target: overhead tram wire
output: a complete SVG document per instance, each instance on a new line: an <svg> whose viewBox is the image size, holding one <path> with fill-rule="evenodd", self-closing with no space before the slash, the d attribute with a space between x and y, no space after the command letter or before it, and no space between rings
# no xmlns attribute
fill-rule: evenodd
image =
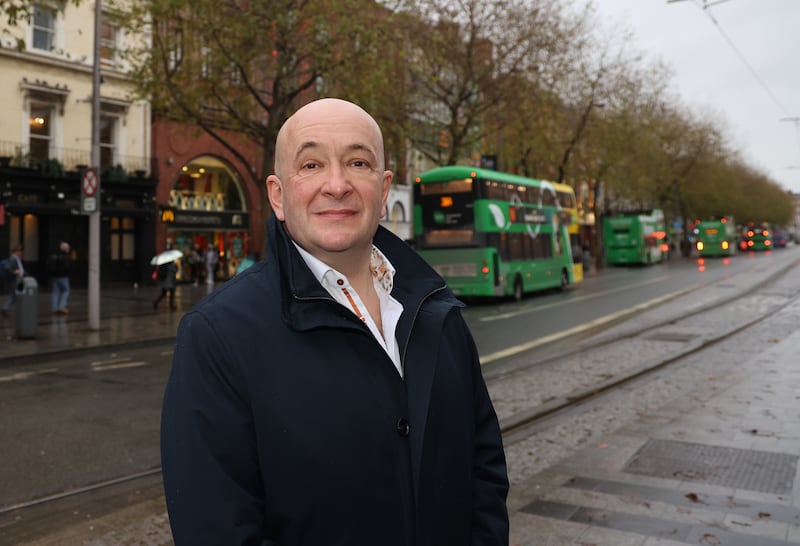
<svg viewBox="0 0 800 546"><path fill-rule="evenodd" d="M704 11L716 27L718 31L759 84L766 92L778 108L785 116L778 121L790 121L794 123L799 146L800 144L800 117L791 116L786 108L763 80L737 47L733 41L725 32L720 24L708 8L717 4L729 1L730 0L704 0L701 5L698 0L692 0L692 2ZM685 0L667 0L667 3L674 3L683 1Z"/></svg>

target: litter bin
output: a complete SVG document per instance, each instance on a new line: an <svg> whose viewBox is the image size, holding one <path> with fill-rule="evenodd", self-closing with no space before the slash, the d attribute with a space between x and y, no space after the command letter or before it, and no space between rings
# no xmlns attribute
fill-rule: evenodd
<svg viewBox="0 0 800 546"><path fill-rule="evenodd" d="M37 334L38 310L38 284L35 277L25 276L19 284L15 287L16 293L16 333L18 338L35 338Z"/></svg>

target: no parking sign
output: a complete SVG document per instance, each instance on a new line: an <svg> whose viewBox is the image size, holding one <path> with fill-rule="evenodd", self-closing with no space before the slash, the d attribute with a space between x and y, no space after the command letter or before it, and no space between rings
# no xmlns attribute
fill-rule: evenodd
<svg viewBox="0 0 800 546"><path fill-rule="evenodd" d="M86 214L97 212L99 210L97 196L96 196L99 185L99 177L96 170L92 168L87 168L83 173L81 177L81 213Z"/></svg>

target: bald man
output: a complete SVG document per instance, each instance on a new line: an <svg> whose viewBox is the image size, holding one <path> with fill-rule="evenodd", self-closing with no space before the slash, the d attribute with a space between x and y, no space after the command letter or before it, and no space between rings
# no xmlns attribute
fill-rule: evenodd
<svg viewBox="0 0 800 546"><path fill-rule="evenodd" d="M338 99L320 99L298 110L282 127L276 141L275 172L266 179L267 193L274 213L269 221L267 257L203 299L181 321L164 401L161 436L164 485L174 540L178 546L206 544L416 546L508 545L507 472L498 422L483 380L474 341L459 311L462 306L435 272L401 240L380 226L393 174L385 168L382 134L375 120L356 104Z"/></svg>

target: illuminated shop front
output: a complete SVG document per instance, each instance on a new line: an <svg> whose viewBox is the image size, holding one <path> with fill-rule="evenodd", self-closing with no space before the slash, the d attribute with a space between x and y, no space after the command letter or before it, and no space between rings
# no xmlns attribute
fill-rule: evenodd
<svg viewBox="0 0 800 546"><path fill-rule="evenodd" d="M179 263L178 280L184 282L203 282L205 278L204 256L210 245L218 255L218 264L214 279L221 282L233 276L240 262L252 252L249 231L249 222L246 199L239 176L227 163L213 156L201 156L184 165L170 191L167 205L161 207L161 221L167 224L167 246L183 251L184 256Z"/></svg>

